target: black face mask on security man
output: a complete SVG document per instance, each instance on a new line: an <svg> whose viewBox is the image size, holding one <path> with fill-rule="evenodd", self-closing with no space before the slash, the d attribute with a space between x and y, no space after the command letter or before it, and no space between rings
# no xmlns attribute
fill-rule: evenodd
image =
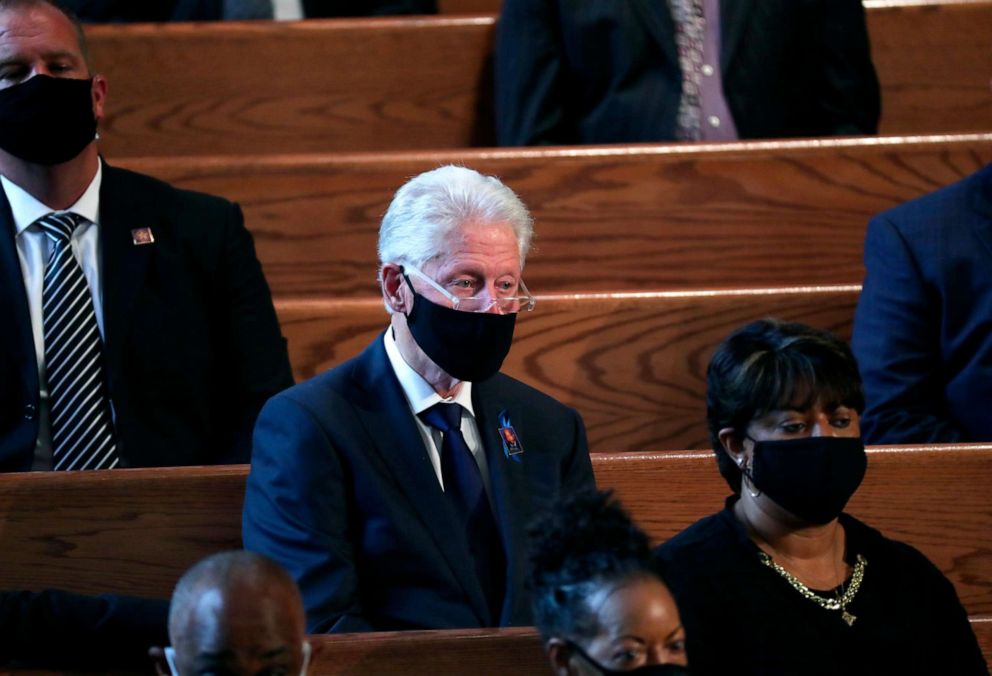
<svg viewBox="0 0 992 676"><path fill-rule="evenodd" d="M23 161L49 166L62 163L74 158L95 138L97 123L93 112L92 93L92 79L55 78L43 75L36 75L28 80L0 91L0 148Z"/></svg>
<svg viewBox="0 0 992 676"><path fill-rule="evenodd" d="M498 372L511 346L516 317L515 313L501 314L486 312L464 312L445 307L432 302L415 290L404 272L404 277L415 298L413 307L407 316L407 325L417 344L431 360L451 376L459 380L471 382L485 380Z"/></svg>
<svg viewBox="0 0 992 676"><path fill-rule="evenodd" d="M837 518L864 478L867 466L867 458L862 440L856 437L806 437L786 440L754 441L753 456L750 470L744 472L755 487L784 509L811 524L825 524Z"/></svg>

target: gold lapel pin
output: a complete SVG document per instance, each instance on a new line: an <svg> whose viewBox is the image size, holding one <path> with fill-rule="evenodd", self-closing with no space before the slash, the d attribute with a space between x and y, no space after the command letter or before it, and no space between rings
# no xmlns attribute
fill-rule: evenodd
<svg viewBox="0 0 992 676"><path fill-rule="evenodd" d="M135 246L145 245L154 243L154 237L151 229L147 227L132 229L131 231L132 239Z"/></svg>

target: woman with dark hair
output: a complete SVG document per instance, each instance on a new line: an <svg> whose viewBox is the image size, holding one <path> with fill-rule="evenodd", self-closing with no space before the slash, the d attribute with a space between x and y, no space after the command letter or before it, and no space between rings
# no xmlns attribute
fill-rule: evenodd
<svg viewBox="0 0 992 676"><path fill-rule="evenodd" d="M554 673L560 676L627 674L670 676L687 675L684 634L675 603L652 558L647 536L641 531L608 492L588 492L565 501L532 527L531 584L534 621L542 636Z"/></svg>
<svg viewBox="0 0 992 676"><path fill-rule="evenodd" d="M665 575L682 610L695 674L775 675L928 674L989 674L980 650L952 584L918 550L890 539L841 511L866 474L867 458L860 438L859 415L865 406L856 362L848 346L830 334L799 324L763 320L736 330L716 351L708 367L707 416L719 470L733 491L723 511L700 521L662 545L658 551Z"/></svg>

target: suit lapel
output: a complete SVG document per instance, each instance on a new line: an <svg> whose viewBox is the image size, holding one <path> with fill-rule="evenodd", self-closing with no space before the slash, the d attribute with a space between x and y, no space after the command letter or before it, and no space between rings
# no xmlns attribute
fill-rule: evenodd
<svg viewBox="0 0 992 676"><path fill-rule="evenodd" d="M721 48L720 58L721 72L725 77L730 69L730 65L735 54L741 43L742 37L747 32L748 22L748 16L753 9L753 0L720 0Z"/></svg>
<svg viewBox="0 0 992 676"><path fill-rule="evenodd" d="M661 48L669 61L678 66L678 56L674 38L675 28L667 2L663 0L627 0L635 12L640 15L645 27Z"/></svg>
<svg viewBox="0 0 992 676"><path fill-rule="evenodd" d="M355 386L365 392L361 402L356 402L356 411L385 467L406 497L450 567L451 571L468 598L483 627L490 624L487 603L468 552L468 545L462 529L443 493L404 394L388 360L381 335L362 353L353 376Z"/></svg>
<svg viewBox="0 0 992 676"><path fill-rule="evenodd" d="M154 226L157 220L153 207L121 183L126 180L120 171L104 164L104 173L101 186L99 211L100 243L102 258L101 271L105 341L109 372L112 376L120 372L120 362L122 347L128 336L128 318L139 291L143 286L147 264L157 244L138 246L134 244L131 229L149 227L154 235L162 236Z"/></svg>
<svg viewBox="0 0 992 676"><path fill-rule="evenodd" d="M512 459L505 454L499 431L501 414L506 415L512 425L518 425L521 418L516 409L513 401L504 400L500 395L498 383L499 375L495 379L473 384L473 400L478 428L486 454L493 504L507 562L505 586L508 592L517 589L523 589L526 576L526 524L531 514L530 499L522 455ZM502 624L507 624L517 600L507 592L501 614ZM520 438L521 447L526 448L526 438ZM514 428L519 435L520 429Z"/></svg>
<svg viewBox="0 0 992 676"><path fill-rule="evenodd" d="M4 341L3 349L9 351L12 363L20 364L20 375L26 385L27 392L39 392L38 371L31 320L20 262L16 249L16 231L12 213L4 192L0 188L0 282L4 291L0 295L0 316L5 317L9 328L8 339Z"/></svg>

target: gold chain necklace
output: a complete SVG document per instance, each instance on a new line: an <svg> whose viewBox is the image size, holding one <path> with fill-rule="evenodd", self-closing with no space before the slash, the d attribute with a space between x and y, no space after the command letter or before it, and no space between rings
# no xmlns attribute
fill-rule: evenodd
<svg viewBox="0 0 992 676"><path fill-rule="evenodd" d="M849 586L839 598L826 598L816 594L805 584L775 561L766 552L758 552L761 562L779 574L797 591L805 598L814 602L824 609L841 611L841 618L851 627L857 618L846 610L846 606L851 603L861 586L867 561L861 554L857 555Z"/></svg>

